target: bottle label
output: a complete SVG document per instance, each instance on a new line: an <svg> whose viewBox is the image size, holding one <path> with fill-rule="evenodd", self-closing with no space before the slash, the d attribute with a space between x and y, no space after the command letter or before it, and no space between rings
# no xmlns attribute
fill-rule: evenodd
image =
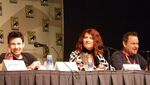
<svg viewBox="0 0 150 85"><path fill-rule="evenodd" d="M11 56L5 56L5 60L13 60L13 57Z"/></svg>
<svg viewBox="0 0 150 85"><path fill-rule="evenodd" d="M5 55L5 60L13 60L13 55L10 50L11 49L8 49Z"/></svg>
<svg viewBox="0 0 150 85"><path fill-rule="evenodd" d="M88 71L93 71L94 69L93 70L93 65L92 61L88 61Z"/></svg>
<svg viewBox="0 0 150 85"><path fill-rule="evenodd" d="M52 55L47 55L47 70L53 70L53 60Z"/></svg>

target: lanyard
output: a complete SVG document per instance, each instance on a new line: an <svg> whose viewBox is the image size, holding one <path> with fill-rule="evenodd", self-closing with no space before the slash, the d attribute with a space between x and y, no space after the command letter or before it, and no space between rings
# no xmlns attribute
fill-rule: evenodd
<svg viewBox="0 0 150 85"><path fill-rule="evenodd" d="M133 62L132 63L129 59L129 57L125 56L127 60L128 64L136 64L135 58Z"/></svg>

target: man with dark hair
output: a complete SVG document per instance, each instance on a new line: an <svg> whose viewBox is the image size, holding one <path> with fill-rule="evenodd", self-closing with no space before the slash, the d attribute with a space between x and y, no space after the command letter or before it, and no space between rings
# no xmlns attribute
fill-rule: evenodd
<svg viewBox="0 0 150 85"><path fill-rule="evenodd" d="M16 60L22 60L26 63L25 64L29 70L32 70L36 68L36 66L40 63L36 61L38 60L32 55L28 53L24 53L22 52L25 45L24 42L24 38L22 33L17 31L13 31L11 32L10 32L7 38L8 40L9 53L11 53L12 57L11 59ZM2 53L0 56L0 65L5 58L6 60L6 54L8 53Z"/></svg>
<svg viewBox="0 0 150 85"><path fill-rule="evenodd" d="M148 64L146 60L144 59L142 55L138 54L139 44L138 33L136 32L128 32L124 34L122 39L123 49L121 51L117 51L113 53L111 59L112 57L112 64L116 69L117 70L121 70L123 66L123 64L139 64L141 68L141 69L146 70L147 70L147 66Z"/></svg>

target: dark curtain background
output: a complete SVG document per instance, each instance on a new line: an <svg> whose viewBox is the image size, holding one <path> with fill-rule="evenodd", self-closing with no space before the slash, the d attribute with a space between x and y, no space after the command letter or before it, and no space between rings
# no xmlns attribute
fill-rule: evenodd
<svg viewBox="0 0 150 85"><path fill-rule="evenodd" d="M149 50L150 44L149 46L150 41L149 36L150 38L150 33L148 30L149 27L150 29L150 18L149 7L150 9L148 2L145 0L140 1L134 0L87 0L64 0L64 59L66 62L69 58L70 53L75 49L75 44L79 36L84 29L88 27L95 27L100 33L103 39L105 46L107 46L112 47L117 49L121 49L121 39L123 34L128 31L135 31L139 33L140 45L140 50Z"/></svg>

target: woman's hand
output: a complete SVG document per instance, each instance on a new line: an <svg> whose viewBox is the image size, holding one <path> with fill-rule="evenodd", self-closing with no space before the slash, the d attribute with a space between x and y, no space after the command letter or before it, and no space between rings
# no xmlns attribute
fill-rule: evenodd
<svg viewBox="0 0 150 85"><path fill-rule="evenodd" d="M103 64L99 64L98 68L95 69L99 71L103 71L107 70L105 66Z"/></svg>
<svg viewBox="0 0 150 85"><path fill-rule="evenodd" d="M76 63L78 64L82 63L82 60L80 59L76 59Z"/></svg>

